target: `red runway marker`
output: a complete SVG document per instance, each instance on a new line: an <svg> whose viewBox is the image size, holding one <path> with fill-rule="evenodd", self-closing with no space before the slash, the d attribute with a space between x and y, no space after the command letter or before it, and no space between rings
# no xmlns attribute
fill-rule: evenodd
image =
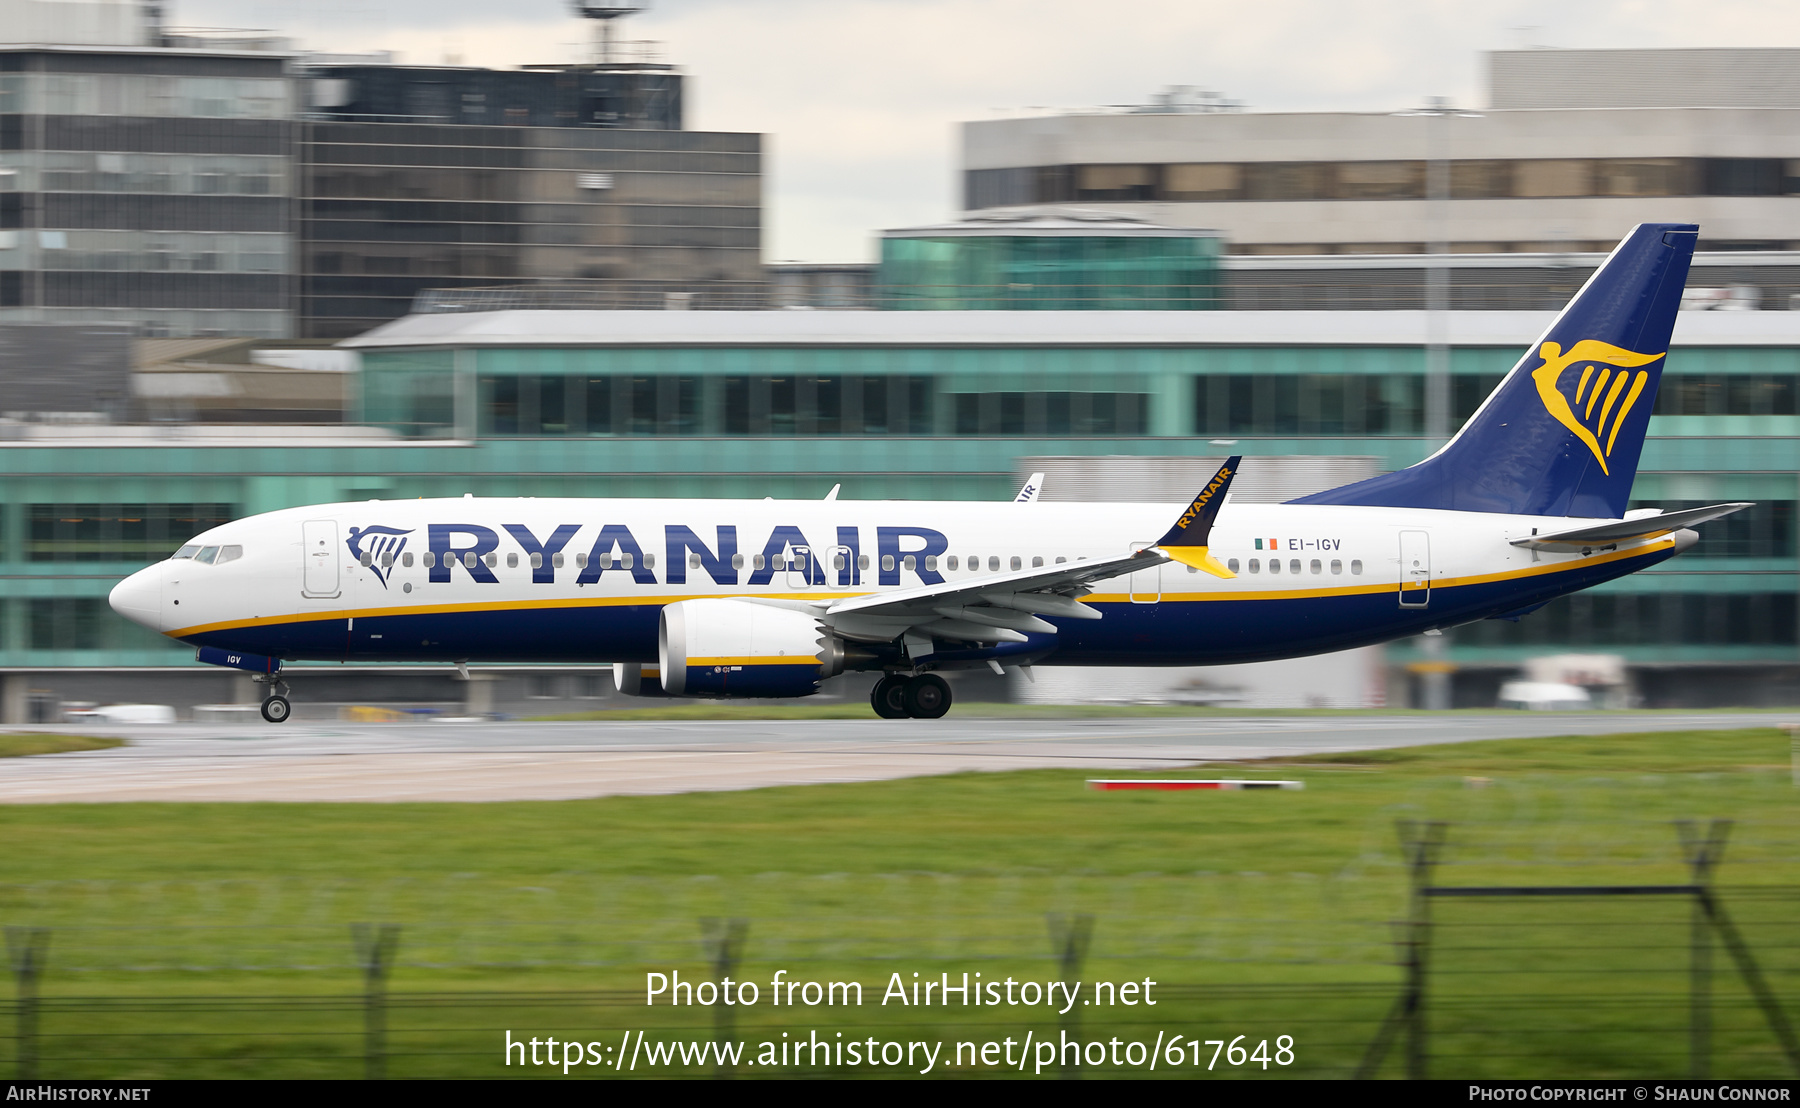
<svg viewBox="0 0 1800 1108"><path fill-rule="evenodd" d="M1245 780L1182 780L1160 779L1088 779L1088 785L1092 788L1102 790L1124 790L1128 789L1153 790L1235 790L1278 789L1297 790L1305 788L1302 781Z"/></svg>

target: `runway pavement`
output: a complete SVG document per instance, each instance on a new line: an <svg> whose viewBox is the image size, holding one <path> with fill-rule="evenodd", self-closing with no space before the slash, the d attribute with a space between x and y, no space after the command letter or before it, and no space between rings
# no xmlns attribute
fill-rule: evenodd
<svg viewBox="0 0 1800 1108"><path fill-rule="evenodd" d="M1067 766L1092 770L1171 769L1204 761L1255 759L1513 737L1771 726L1791 717L1765 713L1575 713L1571 714L1009 719L744 721L448 722L127 726L85 725L15 729L120 736L130 745L110 750L0 760L0 803L163 801L463 801L548 800L871 780L958 772Z"/></svg>

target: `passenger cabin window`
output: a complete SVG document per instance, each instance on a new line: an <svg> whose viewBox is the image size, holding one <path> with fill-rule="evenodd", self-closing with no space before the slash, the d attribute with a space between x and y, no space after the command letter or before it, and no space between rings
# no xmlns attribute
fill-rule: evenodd
<svg viewBox="0 0 1800 1108"><path fill-rule="evenodd" d="M1239 560L1235 558L1230 558L1227 563L1227 568L1234 573L1238 572L1240 568L1240 564Z"/></svg>
<svg viewBox="0 0 1800 1108"><path fill-rule="evenodd" d="M947 561L948 569L954 571L958 569L960 565L958 556L950 555Z"/></svg>
<svg viewBox="0 0 1800 1108"><path fill-rule="evenodd" d="M1248 569L1250 573L1255 574L1260 573L1260 559L1251 558L1248 563Z"/></svg>
<svg viewBox="0 0 1800 1108"><path fill-rule="evenodd" d="M414 554L411 552L405 552L402 556L402 566L410 568L414 563Z"/></svg>
<svg viewBox="0 0 1800 1108"><path fill-rule="evenodd" d="M1334 559L1331 563L1331 573L1334 575L1341 575L1343 571L1343 564L1340 560Z"/></svg>
<svg viewBox="0 0 1800 1108"><path fill-rule="evenodd" d="M1281 571L1281 563L1279 559L1270 559L1268 562L1268 571L1272 574L1279 574Z"/></svg>
<svg viewBox="0 0 1800 1108"><path fill-rule="evenodd" d="M1350 564L1350 570L1353 575L1360 575L1363 571L1363 563L1359 560L1352 560Z"/></svg>
<svg viewBox="0 0 1800 1108"><path fill-rule="evenodd" d="M1301 572L1301 563L1299 559L1292 559L1289 563L1289 573L1298 574Z"/></svg>

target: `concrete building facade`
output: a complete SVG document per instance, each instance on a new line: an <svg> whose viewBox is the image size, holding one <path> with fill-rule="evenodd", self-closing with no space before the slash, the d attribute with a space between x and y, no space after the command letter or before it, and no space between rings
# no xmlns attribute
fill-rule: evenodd
<svg viewBox="0 0 1800 1108"><path fill-rule="evenodd" d="M1607 249L1637 221L1677 218L1702 225L1702 249L1800 249L1800 99L1791 80L1761 81L1756 74L1800 67L1800 50L1736 51L1534 51L1491 54L1493 107L1466 113L1440 105L1419 111L1376 114L1152 110L973 122L962 125L963 208L969 211L1015 206L1089 204L1169 225L1220 229L1239 254L1422 254L1435 242L1461 253L1575 252ZM1645 88L1650 74L1657 93L1595 94L1596 87Z"/></svg>

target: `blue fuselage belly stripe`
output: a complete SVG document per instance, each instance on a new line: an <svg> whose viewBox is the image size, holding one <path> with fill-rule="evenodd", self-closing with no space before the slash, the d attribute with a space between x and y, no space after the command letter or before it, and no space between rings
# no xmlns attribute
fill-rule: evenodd
<svg viewBox="0 0 1800 1108"><path fill-rule="evenodd" d="M1298 656L1369 644L1513 611L1635 572L1671 557L1668 547L1638 557L1581 565L1550 575L1433 587L1427 608L1400 608L1397 591L1256 599L1172 600L1154 604L1101 603L1102 621L1052 619L1060 634L1031 636L1031 642L982 651L958 651L956 657L1035 655L1050 663L1156 665L1211 664ZM187 643L295 660L559 662L653 661L657 653L658 604L530 608L358 616L354 619L306 620L201 632L184 638Z"/></svg>

